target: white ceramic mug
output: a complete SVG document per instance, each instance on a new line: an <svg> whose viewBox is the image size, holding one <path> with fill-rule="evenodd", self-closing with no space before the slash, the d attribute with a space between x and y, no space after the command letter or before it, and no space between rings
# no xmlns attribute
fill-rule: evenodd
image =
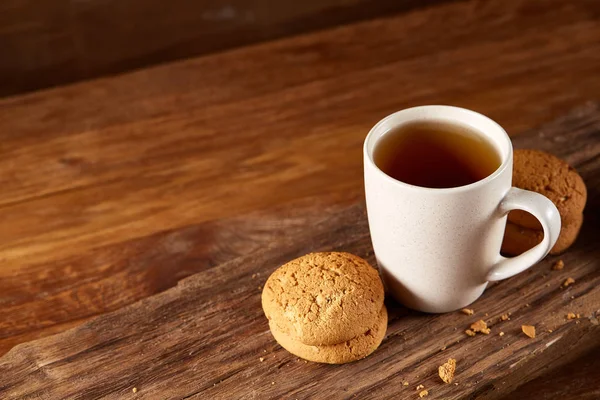
<svg viewBox="0 0 600 400"><path fill-rule="evenodd" d="M377 262L388 291L399 301L410 308L431 313L449 312L469 305L483 293L488 282L504 279L524 271L546 256L557 240L561 226L560 216L554 204L541 194L512 187L513 149L506 131L494 121L478 113L465 109L447 106L423 106L403 110L386 117L374 126L366 137L363 149L366 199L370 231ZM486 178L468 185L444 189L438 189L415 186L401 182L387 175L376 166L373 157L374 148L383 136L400 125L417 121L434 121L463 125L484 136L495 146L502 159L500 167ZM524 210L534 215L541 223L544 233L542 242L523 254L513 258L505 258L499 255L508 213L512 209Z"/></svg>

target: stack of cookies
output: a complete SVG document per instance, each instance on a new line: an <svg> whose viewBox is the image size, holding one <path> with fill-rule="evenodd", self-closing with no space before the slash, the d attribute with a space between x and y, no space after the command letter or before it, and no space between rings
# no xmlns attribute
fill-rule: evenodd
<svg viewBox="0 0 600 400"><path fill-rule="evenodd" d="M387 311L384 305L384 289L377 271L361 258L348 253L331 252L327 253L312 253L293 260L278 268L267 280L262 293L262 307L269 321L269 327L276 341L289 352L306 360L334 364L346 363L361 359L372 353L382 341L387 327Z"/></svg>
<svg viewBox="0 0 600 400"><path fill-rule="evenodd" d="M583 211L587 197L586 187L582 179L576 171L564 161L550 154L536 150L515 150L513 166L513 186L520 188L537 192L549 198L556 206L560 214L562 227L558 240L549 253L554 255L561 253L571 246L576 239L583 222ZM509 213L504 239L502 246L502 252L511 255L518 255L528 250L543 240L543 230L538 220L527 212L516 210Z"/></svg>

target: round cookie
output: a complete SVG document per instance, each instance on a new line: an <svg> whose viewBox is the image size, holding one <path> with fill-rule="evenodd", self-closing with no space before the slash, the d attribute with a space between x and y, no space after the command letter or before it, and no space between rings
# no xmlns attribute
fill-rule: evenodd
<svg viewBox="0 0 600 400"><path fill-rule="evenodd" d="M515 256L523 253L542 241L543 237L543 231L525 228L509 222L507 224L501 249L502 253ZM549 253L552 255L560 254L566 250L573 244L577 237L583 221L583 216L581 213L578 218L568 224L562 226L558 240Z"/></svg>
<svg viewBox="0 0 600 400"><path fill-rule="evenodd" d="M332 252L328 253L312 253L290 261L273 272L265 284L262 294L262 303L263 309L272 326L292 339L308 345L330 345L344 342L367 331L376 322L384 301L384 288L377 271L361 258L348 253Z"/></svg>
<svg viewBox="0 0 600 400"><path fill-rule="evenodd" d="M576 220L582 214L587 198L587 192L586 187L582 179L576 171L564 161L550 154L536 150L515 150L513 160L513 186L520 188L537 192L549 198L556 206L560 214L562 223L567 225ZM539 221L529 213L519 210L509 212L508 222L530 229L542 229Z"/></svg>
<svg viewBox="0 0 600 400"><path fill-rule="evenodd" d="M284 348L291 353L297 356L310 361L333 364L342 364L358 360L366 357L376 350L384 338L387 328L388 317L386 308L383 306L375 324L370 328L361 334L347 341L337 344L321 346L315 346L307 345L292 339L287 335L279 331L271 322L270 326L272 334L277 342Z"/></svg>

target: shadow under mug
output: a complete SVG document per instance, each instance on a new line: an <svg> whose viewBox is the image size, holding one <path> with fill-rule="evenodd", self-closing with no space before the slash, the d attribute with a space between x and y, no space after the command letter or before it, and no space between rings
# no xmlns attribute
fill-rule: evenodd
<svg viewBox="0 0 600 400"><path fill-rule="evenodd" d="M561 226L560 216L554 204L541 194L512 187L513 150L510 138L502 127L484 115L462 108L447 106L421 106L400 111L388 116L375 125L366 137L363 148L365 189L369 226L376 259L387 290L400 302L412 309L433 313L449 312L465 307L477 299L484 291L489 281L502 280L526 270L546 256L557 240ZM501 164L495 172L483 179L468 185L451 188L438 189L415 186L394 179L379 169L373 159L374 149L381 138L402 125L417 122L436 122L465 125L494 145L501 157ZM534 215L541 223L544 234L542 242L521 255L511 258L501 257L500 252L508 212L514 209L524 210Z"/></svg>

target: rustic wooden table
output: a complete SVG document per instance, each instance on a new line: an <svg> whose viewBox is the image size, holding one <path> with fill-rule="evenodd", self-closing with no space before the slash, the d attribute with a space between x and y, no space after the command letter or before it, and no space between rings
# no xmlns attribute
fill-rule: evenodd
<svg viewBox="0 0 600 400"><path fill-rule="evenodd" d="M283 236L301 238L322 222L335 231L334 210L349 219L363 197L361 143L369 128L384 115L412 105L439 103L467 107L486 114L503 125L512 136L549 124L554 134L584 121L597 128L598 106L586 102L600 98L600 7L596 1L567 2L551 0L543 2L452 2L382 18L124 74L0 100L0 183L0 398L82 398L136 396L150 398L199 396L206 382L196 382L177 367L179 353L154 335L138 337L164 351L149 361L135 351L123 353L117 344L132 334L122 326L134 326L153 313L150 308L173 295L185 296L185 284L158 296L191 274L195 291L229 280L240 261L257 262L266 275L286 255L293 254ZM493 394L484 377L477 378L477 363L469 375L469 395L490 398L532 395L524 384L529 378L538 398L568 397L576 391L581 398L599 398L598 378L598 330L580 331L584 351L531 366L524 378ZM127 382L112 386L105 380L114 375L103 369L104 362L123 354L146 362L132 362ZM229 306L218 296L201 299L208 313L217 313ZM550 121L572 112L574 106L584 119L571 125ZM250 333L270 342L267 325L261 320L252 325ZM153 364L171 365L155 386L151 383ZM291 396L290 392L262 392L249 387L248 397ZM590 286L586 305L599 310L598 291ZM583 140L597 150L599 131L587 130ZM188 352L198 370L202 370L203 348ZM219 329L239 330L224 311ZM287 362L280 348L276 354L280 369ZM598 208L596 188L590 188L593 208ZM82 373L87 366L94 369L95 379ZM124 334L105 341L106 331ZM145 383L136 394L131 391L136 381ZM210 315L194 314L197 325ZM227 392L210 392L213 397L227 397ZM378 397L392 396L396 393L376 391ZM597 282L597 275L585 275L590 282ZM341 398L353 395L351 391L337 393ZM188 392L171 391L177 384ZM236 365L235 357L220 361Z"/></svg>

